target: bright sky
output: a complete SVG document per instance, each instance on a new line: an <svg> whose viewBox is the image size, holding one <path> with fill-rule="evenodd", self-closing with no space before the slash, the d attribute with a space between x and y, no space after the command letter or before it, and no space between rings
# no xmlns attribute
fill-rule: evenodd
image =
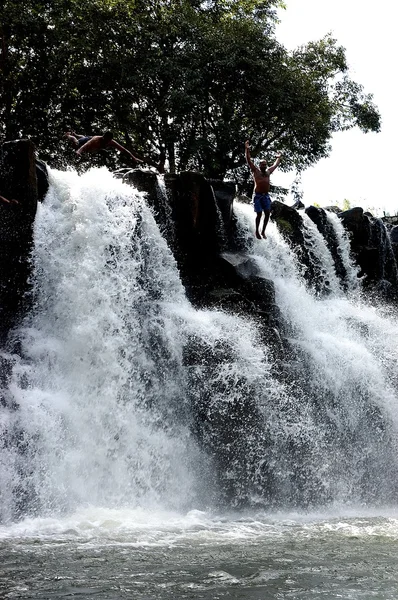
<svg viewBox="0 0 398 600"><path fill-rule="evenodd" d="M382 216L383 210L391 214L398 214L398 194L396 180L398 173L396 168L398 136L398 106L396 88L397 32L398 2L393 0L286 0L287 9L279 11L280 22L276 31L277 39L289 49L319 38L330 32L345 49L351 78L364 86L364 92L373 94L373 100L381 113L382 121L381 132L364 134L358 128L336 134L332 142L332 152L329 158L323 159L302 174L303 203L307 206L315 202L322 206L336 204L341 207L345 198L350 201L351 206L360 206ZM277 171L273 177L273 184L289 187L294 178L293 174L282 174Z"/></svg>

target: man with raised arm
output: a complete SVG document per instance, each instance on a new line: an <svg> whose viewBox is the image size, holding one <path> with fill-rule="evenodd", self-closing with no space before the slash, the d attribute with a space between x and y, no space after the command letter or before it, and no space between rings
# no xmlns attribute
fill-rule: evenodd
<svg viewBox="0 0 398 600"><path fill-rule="evenodd" d="M84 153L94 153L106 148L112 147L130 156L134 163L142 163L143 161L137 158L125 148L115 141L114 142L112 132L108 131L101 136L84 136L76 134L73 132L66 132L64 137L68 138L77 149L76 153L79 157Z"/></svg>
<svg viewBox="0 0 398 600"><path fill-rule="evenodd" d="M245 141L245 152L246 160L252 173L255 184L253 200L255 214L256 212L255 225L256 230L255 234L258 239L266 238L265 230L269 220L271 205L271 200L269 195L270 183L270 174L277 168L281 161L281 154L279 153L273 165L267 168L267 160L261 160L258 167L254 164L250 156L250 152L249 141ZM259 230L262 214L264 212L264 217L261 235Z"/></svg>

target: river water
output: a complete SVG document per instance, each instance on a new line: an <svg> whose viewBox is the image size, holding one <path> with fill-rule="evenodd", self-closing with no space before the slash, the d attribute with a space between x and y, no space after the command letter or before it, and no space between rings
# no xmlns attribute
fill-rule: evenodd
<svg viewBox="0 0 398 600"><path fill-rule="evenodd" d="M81 175L51 171L51 189L36 218L32 310L17 334L19 354L10 347L2 355L11 369L0 418L0 597L28 599L224 599L394 599L398 597L398 483L397 320L389 308L374 307L363 300L340 221L330 216L340 240L341 259L347 273L344 291L333 269L333 262L324 241L308 219L304 220L307 244L319 268L320 286L329 292L323 296L306 287L301 266L272 222L265 242L254 240L251 207L236 205L242 235L252 240L248 252L262 276L274 281L276 296L297 361L297 383L289 384L276 377L268 348L258 343L255 321L218 311L196 310L187 302L174 259L142 195L102 169ZM273 491L266 509L260 495L267 492L265 479L242 479L241 465L232 461L227 470L239 504L250 504L251 510L229 510L216 480L212 457L193 435L190 401L198 383L220 413L249 392L263 412L267 439L266 456ZM229 358L214 369L201 365L186 367L183 349L194 334L211 348L227 348ZM246 445L252 461L258 460L257 440Z"/></svg>
<svg viewBox="0 0 398 600"><path fill-rule="evenodd" d="M62 519L40 519L26 521L0 531L2 575L0 589L4 598L54 599L71 598L111 600L125 598L148 599L217 599L228 598L254 600L279 599L395 599L398 594L398 516L395 510L383 511L374 516L364 509L352 510L351 516L312 514L229 514L217 515L193 510L185 515L126 510L95 509L91 508Z"/></svg>

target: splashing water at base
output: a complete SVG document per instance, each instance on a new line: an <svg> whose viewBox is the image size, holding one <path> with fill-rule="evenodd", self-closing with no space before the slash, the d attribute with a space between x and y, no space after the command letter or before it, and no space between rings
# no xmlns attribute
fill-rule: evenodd
<svg viewBox="0 0 398 600"><path fill-rule="evenodd" d="M87 510L64 521L38 520L25 522L8 530L5 539L0 527L0 559L2 567L0 590L7 598L60 600L66 596L77 596L82 599L119 600L123 598L178 600L194 597L204 600L223 598L254 600L283 597L303 600L349 598L356 600L394 600L398 591L398 570L395 557L398 546L398 521L396 512L374 515L365 511L353 515L331 514L230 514L219 516L193 510L184 516L160 513Z"/></svg>

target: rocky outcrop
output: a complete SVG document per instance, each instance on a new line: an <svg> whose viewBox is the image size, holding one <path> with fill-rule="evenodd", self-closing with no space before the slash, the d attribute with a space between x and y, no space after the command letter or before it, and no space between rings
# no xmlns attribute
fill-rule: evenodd
<svg viewBox="0 0 398 600"><path fill-rule="evenodd" d="M235 243L236 227L236 217L233 210L233 204L236 194L236 187L233 182L210 179L209 182L212 188L222 219L224 228L224 232L227 238L228 247L232 247Z"/></svg>
<svg viewBox="0 0 398 600"><path fill-rule="evenodd" d="M0 263L0 307L1 312L0 325L0 339L4 342L10 329L14 326L24 311L30 271L29 257L32 245L32 231L39 195L35 151L32 142L28 140L21 140L14 142L5 142L0 150L0 195L12 202L0 201L0 230L2 259ZM42 194L44 188L40 188Z"/></svg>
<svg viewBox="0 0 398 600"><path fill-rule="evenodd" d="M350 234L351 246L354 257L360 268L359 276L363 277L364 287L377 292L386 299L396 300L398 296L398 275L396 255L388 232L382 220L374 217L369 213L365 213L362 208L357 207L343 212L339 215L345 227Z"/></svg>
<svg viewBox="0 0 398 600"><path fill-rule="evenodd" d="M390 239L392 250L394 254L395 259L398 265L398 225L394 225L390 230L389 235L390 235Z"/></svg>
<svg viewBox="0 0 398 600"><path fill-rule="evenodd" d="M344 287L347 274L339 249L339 241L337 238L335 230L327 216L326 210L314 206L310 206L304 210L308 216L316 225L319 232L320 232L324 239L333 259L336 273Z"/></svg>
<svg viewBox="0 0 398 600"><path fill-rule="evenodd" d="M36 166L37 190L38 201L43 201L47 193L49 187L47 166L45 162L38 159L37 158L35 162Z"/></svg>
<svg viewBox="0 0 398 600"><path fill-rule="evenodd" d="M191 291L191 296L196 297L194 289L203 281L208 286L212 277L214 257L226 248L226 239L223 219L211 185L201 174L193 172L185 172L178 174L169 174L165 176L166 193L170 207L175 230L175 244L173 250L181 271L181 277Z"/></svg>
<svg viewBox="0 0 398 600"><path fill-rule="evenodd" d="M329 290L325 285L325 280L322 274L322 266L319 262L317 257L312 255L305 238L305 228L302 217L296 209L288 206L278 201L273 201L272 206L271 219L275 221L280 231L292 248L297 256L298 262L301 267L301 272L308 285L312 287L318 294L327 294Z"/></svg>
<svg viewBox="0 0 398 600"><path fill-rule="evenodd" d="M388 221L386 226L383 220L375 218L369 213L365 213L362 208L358 207L342 212L338 207L331 207L327 209L311 206L304 211L307 215L316 225L324 239L333 259L336 273L344 288L347 275L339 249L339 243L334 229L327 216L327 212L332 212L338 215L349 236L353 260L358 265L360 270L358 274L363 283L363 287L368 293L375 294L384 299L395 302L398 300L398 272L397 268L398 250L398 235L394 225ZM320 294L327 293L328 289L323 287L316 258L312 256L305 239L305 227L300 213L293 207L289 207L275 200L272 205L272 212L271 217L277 224L280 231L290 244L303 268L302 273L307 282Z"/></svg>

